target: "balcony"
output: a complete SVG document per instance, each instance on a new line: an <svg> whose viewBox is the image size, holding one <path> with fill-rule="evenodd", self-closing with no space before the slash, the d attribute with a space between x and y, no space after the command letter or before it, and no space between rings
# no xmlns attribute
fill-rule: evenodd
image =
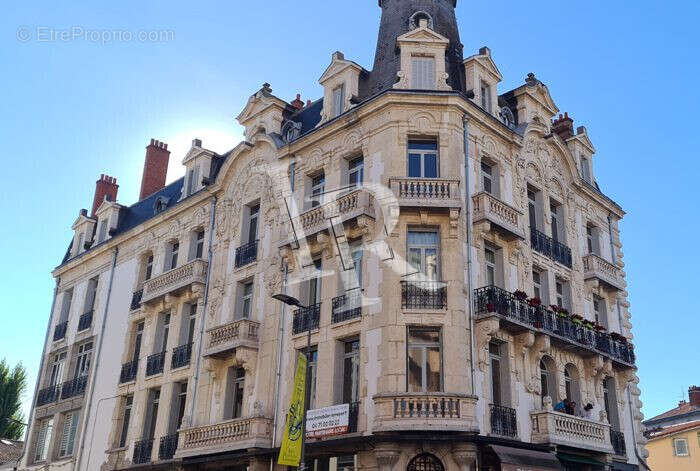
<svg viewBox="0 0 700 471"><path fill-rule="evenodd" d="M81 376L65 382L61 386L61 399L63 400L78 396L84 394L87 385L88 375L81 375Z"/></svg>
<svg viewBox="0 0 700 471"><path fill-rule="evenodd" d="M472 197L474 211L473 216L474 225L485 220L507 240L519 239L524 240L525 236L523 231L520 227L520 220L522 213L518 210L500 200L494 196L486 192L481 192Z"/></svg>
<svg viewBox="0 0 700 471"><path fill-rule="evenodd" d="M36 405L37 407L52 403L57 401L60 395L60 385L55 385L39 390L37 394Z"/></svg>
<svg viewBox="0 0 700 471"><path fill-rule="evenodd" d="M260 323L246 319L240 319L233 322L217 327L208 330L208 337L207 350L204 356L225 356L231 352L238 348L244 347L257 349Z"/></svg>
<svg viewBox="0 0 700 471"><path fill-rule="evenodd" d="M204 285L206 280L207 268L207 262L201 259L197 259L149 280L144 283L142 302L146 304L157 300L168 294L174 294L191 287L195 284Z"/></svg>
<svg viewBox="0 0 700 471"><path fill-rule="evenodd" d="M362 188L358 188L353 190L319 206L314 207L303 212L295 219L294 230L301 230L304 236L310 236L318 232L328 228L331 220L333 224L338 224L349 221L363 215L375 218L374 203L373 196L366 190ZM296 234L295 239L302 236L302 234Z"/></svg>
<svg viewBox="0 0 700 471"><path fill-rule="evenodd" d="M295 310L293 318L293 334L299 334L311 330L318 329L320 324L320 314L321 304L319 303L308 307Z"/></svg>
<svg viewBox="0 0 700 471"><path fill-rule="evenodd" d="M143 293L143 289L138 290L133 292L130 306L130 310L132 311L140 309Z"/></svg>
<svg viewBox="0 0 700 471"><path fill-rule="evenodd" d="M532 434L531 439L533 443L543 444L560 445L595 451L602 453L613 453L610 435L610 424L603 423L555 411L535 411L530 413L532 424Z"/></svg>
<svg viewBox="0 0 700 471"><path fill-rule="evenodd" d="M166 356L166 350L149 356L147 357L146 370L146 377L153 376L162 373L164 369L165 358Z"/></svg>
<svg viewBox="0 0 700 471"><path fill-rule="evenodd" d="M178 432L161 438L160 440L158 458L159 456L159 460L169 460L173 458L177 449L178 445Z"/></svg>
<svg viewBox="0 0 700 471"><path fill-rule="evenodd" d="M619 431L610 430L610 434L611 442L615 455L620 456L626 456L627 452L626 451L626 445L624 433Z"/></svg>
<svg viewBox="0 0 700 471"><path fill-rule="evenodd" d="M133 459L133 464L140 464L149 463L151 460L154 439L145 439L135 442L134 446Z"/></svg>
<svg viewBox="0 0 700 471"><path fill-rule="evenodd" d="M361 304L362 298L362 294L361 290L357 289L332 299L332 323L339 323L362 317L362 308Z"/></svg>
<svg viewBox="0 0 700 471"><path fill-rule="evenodd" d="M629 343L616 340L611 334L604 332L598 332L578 324L567 318L563 318L541 306L535 307L529 305L527 301L517 300L513 294L495 286L475 289L475 305L476 313L479 318L486 318L494 316L500 320L501 328L515 334L528 330L550 335L552 343L585 356L602 355L608 357L614 362L625 367L634 367L635 359L633 346Z"/></svg>
<svg viewBox="0 0 700 471"><path fill-rule="evenodd" d="M93 310L91 310L87 312L80 316L78 326L78 332L80 332L88 329L92 326L93 316Z"/></svg>
<svg viewBox="0 0 700 471"><path fill-rule="evenodd" d="M570 248L541 232L536 229L531 229L531 243L532 249L571 269L572 267L572 257Z"/></svg>
<svg viewBox="0 0 700 471"><path fill-rule="evenodd" d="M597 255L593 254L590 254L583 257L584 277L585 280L592 279L596 279L611 288L617 290L624 290L624 282L621 270L616 266Z"/></svg>
<svg viewBox="0 0 700 471"><path fill-rule="evenodd" d="M174 369L181 368L189 365L191 360L192 349L193 343L188 343L175 348L173 351L171 361L171 368Z"/></svg>
<svg viewBox="0 0 700 471"><path fill-rule="evenodd" d="M121 370L119 383L122 384L131 382L135 381L138 369L138 358L136 360L123 364Z"/></svg>
<svg viewBox="0 0 700 471"><path fill-rule="evenodd" d="M468 395L436 392L434 393L412 393L380 394L374 396L375 410L375 431L406 431L429 430L472 432L479 431L475 413L477 397Z"/></svg>
<svg viewBox="0 0 700 471"><path fill-rule="evenodd" d="M269 448L271 444L271 419L262 417L238 418L215 424L202 426L186 429L180 431L180 443L175 457L184 457L238 450L253 448Z"/></svg>
<svg viewBox="0 0 700 471"><path fill-rule="evenodd" d="M68 324L68 320L64 322L60 323L55 326L53 337L53 341L57 341L61 340L65 338Z"/></svg>
<svg viewBox="0 0 700 471"><path fill-rule="evenodd" d="M401 281L402 308L405 309L443 310L447 308L447 287L446 283L437 281Z"/></svg>
<svg viewBox="0 0 700 471"><path fill-rule="evenodd" d="M515 409L503 406L491 404L490 407L490 414L491 434L504 437L517 438L517 418Z"/></svg>
<svg viewBox="0 0 700 471"><path fill-rule="evenodd" d="M235 252L235 267L238 268L252 263L257 260L258 246L258 242L256 239L255 241L248 243L237 248Z"/></svg>
<svg viewBox="0 0 700 471"><path fill-rule="evenodd" d="M389 179L389 183L392 190L397 199L400 206L411 207L446 208L461 208L463 204L459 188L459 180L435 178L421 178L399 177Z"/></svg>

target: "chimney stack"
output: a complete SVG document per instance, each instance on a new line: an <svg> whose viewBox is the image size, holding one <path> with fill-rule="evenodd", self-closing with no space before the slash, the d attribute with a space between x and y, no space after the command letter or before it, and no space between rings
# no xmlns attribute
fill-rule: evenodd
<svg viewBox="0 0 700 471"><path fill-rule="evenodd" d="M574 132L573 121L566 112L563 116L560 114L558 119L552 120L552 132L560 136L565 141L570 138L574 136Z"/></svg>
<svg viewBox="0 0 700 471"><path fill-rule="evenodd" d="M295 109L300 110L304 108L304 103L302 99L301 101L301 94L296 94L296 99L291 102L291 104Z"/></svg>
<svg viewBox="0 0 700 471"><path fill-rule="evenodd" d="M700 387L698 386L691 386L689 389L689 399L691 406L699 406L700 408Z"/></svg>
<svg viewBox="0 0 700 471"><path fill-rule="evenodd" d="M166 179L170 153L167 149L167 144L151 138L150 144L147 146L139 200L141 200L155 193L164 187Z"/></svg>
<svg viewBox="0 0 700 471"><path fill-rule="evenodd" d="M116 201L117 197L118 187L116 178L102 174L96 182L96 186L92 205L91 218L94 218L97 210L106 198L109 201Z"/></svg>

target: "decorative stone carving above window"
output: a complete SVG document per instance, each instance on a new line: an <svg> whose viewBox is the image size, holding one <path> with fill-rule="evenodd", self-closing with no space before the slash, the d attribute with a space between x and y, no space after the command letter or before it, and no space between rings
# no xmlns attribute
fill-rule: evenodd
<svg viewBox="0 0 700 471"><path fill-rule="evenodd" d="M346 60L342 52L337 51L333 53L331 63L318 81L324 88L324 104L321 114L321 123L325 122L338 116L347 111L352 107L356 97L359 95L359 80L360 74L365 70L359 65L351 60Z"/></svg>
<svg viewBox="0 0 700 471"><path fill-rule="evenodd" d="M449 43L448 39L432 30L430 26L430 18L426 12L427 17L416 16L419 25L411 31L397 38L397 42L400 49L400 69L397 75L399 80L393 85L395 89L411 89L452 90L447 83L448 75L445 68L445 54ZM420 15L422 11L415 14Z"/></svg>

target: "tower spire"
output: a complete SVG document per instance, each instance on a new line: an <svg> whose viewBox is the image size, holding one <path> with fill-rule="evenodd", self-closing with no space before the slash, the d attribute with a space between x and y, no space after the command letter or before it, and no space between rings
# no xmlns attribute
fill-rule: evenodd
<svg viewBox="0 0 700 471"><path fill-rule="evenodd" d="M396 40L399 36L418 27L420 19L427 19L430 28L450 41L446 53L446 70L449 75L448 83L453 90L464 91L463 48L460 40L455 11L457 0L378 0L382 12L373 69L361 88L361 96L366 97L376 95L384 90L392 88L397 79L397 73L400 69L400 54L397 48Z"/></svg>

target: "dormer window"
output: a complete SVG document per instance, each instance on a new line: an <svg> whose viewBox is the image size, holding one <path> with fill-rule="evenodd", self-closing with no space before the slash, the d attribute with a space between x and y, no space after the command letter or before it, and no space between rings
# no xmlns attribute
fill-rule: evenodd
<svg viewBox="0 0 700 471"><path fill-rule="evenodd" d="M84 234L80 233L78 236L77 240L77 244L75 248L75 255L76 255L80 254L83 250L84 238Z"/></svg>
<svg viewBox="0 0 700 471"><path fill-rule="evenodd" d="M104 219L99 223L98 234L98 238L97 242L100 243L104 241L105 241L107 234L107 226L108 220Z"/></svg>
<svg viewBox="0 0 700 471"><path fill-rule="evenodd" d="M343 110L345 98L345 92L344 85L336 87L333 91L333 100L332 109L333 117L336 117L342 114L344 110Z"/></svg>
<svg viewBox="0 0 700 471"><path fill-rule="evenodd" d="M591 177L590 164L589 159L581 155L580 160L581 172L581 176L585 182L591 183Z"/></svg>
<svg viewBox="0 0 700 471"><path fill-rule="evenodd" d="M436 89L435 68L435 57L413 56L412 59L412 88L419 90L432 90Z"/></svg>
<svg viewBox="0 0 700 471"><path fill-rule="evenodd" d="M298 138L300 133L301 128L301 124L290 120L291 121L287 121L283 127L282 134L286 142L290 143Z"/></svg>
<svg viewBox="0 0 700 471"><path fill-rule="evenodd" d="M199 166L195 166L188 171L188 177L187 196L194 194L198 189L198 182L197 182L199 175Z"/></svg>
<svg viewBox="0 0 700 471"><path fill-rule="evenodd" d="M154 203L154 214L158 214L164 211L167 207L169 200L168 198L162 196L158 196L160 197L157 197Z"/></svg>
<svg viewBox="0 0 700 471"><path fill-rule="evenodd" d="M481 81L480 91L481 95L481 107L490 114L491 112L491 88L485 81Z"/></svg>
<svg viewBox="0 0 700 471"><path fill-rule="evenodd" d="M515 125L515 119L513 113L509 107L505 106L506 107L501 108L500 115L501 121L508 127L512 129Z"/></svg>

